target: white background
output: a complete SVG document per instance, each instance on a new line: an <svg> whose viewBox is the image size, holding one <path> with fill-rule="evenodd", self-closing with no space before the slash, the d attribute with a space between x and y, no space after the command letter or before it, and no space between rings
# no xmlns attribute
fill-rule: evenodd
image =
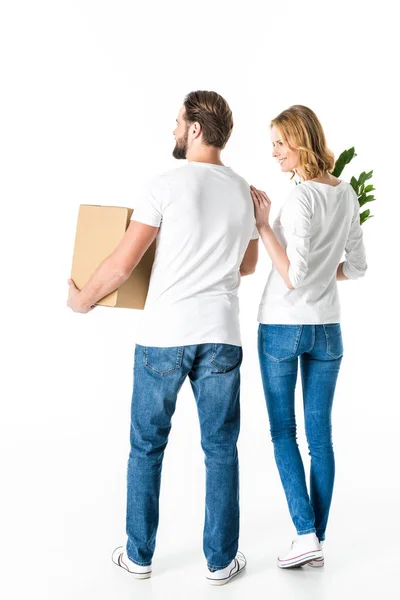
<svg viewBox="0 0 400 600"><path fill-rule="evenodd" d="M5 598L97 599L243 598L319 599L397 597L399 560L398 421L399 417L398 236L398 29L393 2L285 2L169 1L2 1L0 19L1 91L1 123L2 387L0 447L1 465L1 585ZM274 461L256 354L257 306L271 265L263 248L256 274L243 280L240 292L244 352L240 449L242 518L241 548L248 557L248 571L224 589L211 588L205 583L202 544L204 475L195 405L188 385L181 393L165 458L161 503L161 519L152 580L137 582L111 564L110 552L125 540L125 476L129 445L129 419L133 352L140 311L100 308L85 316L66 309L66 296L79 203L131 206L149 178L174 166L172 129L185 94L193 89L214 89L229 100L236 126L222 160L272 197L274 215L292 186L270 157L269 120L293 103L304 103L316 111L324 126L329 145L336 155L355 144L358 156L343 173L344 179L373 168L377 202L369 206L376 217L363 225L370 267L364 280L340 283L345 354L334 406L334 439L337 463L337 479L326 545L326 568L281 572L275 565L276 554L289 546L294 533ZM299 442L308 465L298 389Z"/></svg>

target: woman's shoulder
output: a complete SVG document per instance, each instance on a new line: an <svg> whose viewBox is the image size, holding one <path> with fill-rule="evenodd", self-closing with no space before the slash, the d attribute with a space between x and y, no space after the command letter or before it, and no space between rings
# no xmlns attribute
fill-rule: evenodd
<svg viewBox="0 0 400 600"><path fill-rule="evenodd" d="M304 182L297 183L293 189L291 191L290 195L296 196L305 195L309 195L309 188L307 185L308 181L302 181Z"/></svg>
<svg viewBox="0 0 400 600"><path fill-rule="evenodd" d="M304 183L301 183L296 185L290 192L282 206L279 216L284 220L286 218L297 218L297 216L306 216L311 219L313 217L314 211L315 200L312 194L308 188Z"/></svg>
<svg viewBox="0 0 400 600"><path fill-rule="evenodd" d="M313 202L313 197L310 191L310 188L305 184L308 182L301 182L294 187L291 191L288 196L285 204L290 205L299 203L303 204L308 205L312 208Z"/></svg>

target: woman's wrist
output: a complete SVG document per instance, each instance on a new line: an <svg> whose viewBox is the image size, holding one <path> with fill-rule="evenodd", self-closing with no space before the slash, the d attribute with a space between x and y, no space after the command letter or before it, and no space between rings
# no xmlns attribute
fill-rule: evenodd
<svg viewBox="0 0 400 600"><path fill-rule="evenodd" d="M272 229L269 223L268 223L257 226L258 231L261 236L264 233L268 233L272 231Z"/></svg>

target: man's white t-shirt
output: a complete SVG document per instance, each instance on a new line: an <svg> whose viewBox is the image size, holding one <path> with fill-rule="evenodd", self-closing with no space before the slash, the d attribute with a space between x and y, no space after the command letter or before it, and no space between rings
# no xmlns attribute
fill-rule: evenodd
<svg viewBox="0 0 400 600"><path fill-rule="evenodd" d="M140 345L162 347L210 343L221 343L241 345L239 321L238 289L240 284L239 268L250 240L259 238L255 225L254 209L248 183L229 167L192 161L186 165L157 177L148 188L147 193L134 209L132 220L160 228L156 240L156 253L151 275L150 284L137 341Z"/></svg>
<svg viewBox="0 0 400 600"><path fill-rule="evenodd" d="M348 278L355 279L363 276L367 268L366 257L360 220L360 206L356 195L351 185L343 181L336 186L313 181L306 181L295 187L281 209L273 225L273 230L281 245L285 249L290 262L288 275L294 289L290 291L274 266L267 281L260 305L258 319L262 324L321 324L336 323L340 321L340 305L336 280L337 269L345 254L343 272Z"/></svg>

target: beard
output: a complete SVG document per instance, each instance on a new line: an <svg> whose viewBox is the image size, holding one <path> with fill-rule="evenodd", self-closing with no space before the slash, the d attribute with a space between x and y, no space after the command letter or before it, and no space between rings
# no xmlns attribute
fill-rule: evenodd
<svg viewBox="0 0 400 600"><path fill-rule="evenodd" d="M177 159L186 159L186 157L188 146L188 127L183 137L176 141L176 143L175 147L173 151L173 157Z"/></svg>

